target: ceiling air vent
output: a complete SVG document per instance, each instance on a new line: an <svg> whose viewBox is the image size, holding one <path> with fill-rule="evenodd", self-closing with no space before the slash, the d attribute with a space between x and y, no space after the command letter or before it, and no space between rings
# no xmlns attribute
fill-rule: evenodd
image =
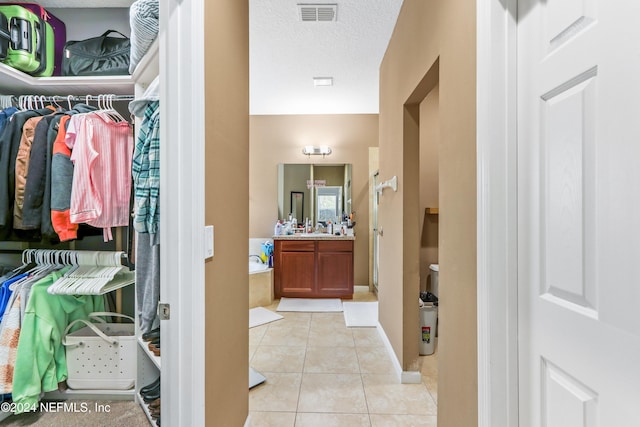
<svg viewBox="0 0 640 427"><path fill-rule="evenodd" d="M337 19L337 4L298 4L298 6L300 17L303 22L335 22Z"/></svg>

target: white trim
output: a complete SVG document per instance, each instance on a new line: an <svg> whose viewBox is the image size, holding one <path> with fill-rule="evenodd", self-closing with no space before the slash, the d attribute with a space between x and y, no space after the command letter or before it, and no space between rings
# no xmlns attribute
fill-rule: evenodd
<svg viewBox="0 0 640 427"><path fill-rule="evenodd" d="M164 369L162 373L162 394L171 405L163 409L163 423L167 425L205 425L204 342L204 282L203 231L205 210L204 173L204 85L204 0L170 0L160 2L161 12L160 35L161 117L166 118L161 121L161 186L160 201L162 228L160 235L161 247L161 301L171 304L171 320L161 322L163 335L179 351L169 351L162 354Z"/></svg>
<svg viewBox="0 0 640 427"><path fill-rule="evenodd" d="M517 272L517 219L516 144L517 140L516 89L516 32L517 0L478 0L477 5L477 187L478 227L477 233L478 319L478 427L518 426Z"/></svg>
<svg viewBox="0 0 640 427"><path fill-rule="evenodd" d="M394 367L396 376L399 382L403 384L420 384L422 380L421 372L417 371L403 371L401 365L389 340L381 324L378 321L377 330L383 342Z"/></svg>

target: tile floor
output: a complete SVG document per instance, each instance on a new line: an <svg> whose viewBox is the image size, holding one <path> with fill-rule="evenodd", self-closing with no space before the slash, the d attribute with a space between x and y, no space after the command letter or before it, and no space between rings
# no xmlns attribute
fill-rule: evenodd
<svg viewBox="0 0 640 427"><path fill-rule="evenodd" d="M284 319L250 329L250 365L268 378L266 382L249 391L249 405L252 427L300 427L419 426L436 427L437 409L437 354L422 357L422 384L399 384L391 360L376 328L346 328L342 313L281 313ZM354 301L375 301L375 296L367 291L354 294ZM276 300L268 309L275 311L278 304Z"/></svg>

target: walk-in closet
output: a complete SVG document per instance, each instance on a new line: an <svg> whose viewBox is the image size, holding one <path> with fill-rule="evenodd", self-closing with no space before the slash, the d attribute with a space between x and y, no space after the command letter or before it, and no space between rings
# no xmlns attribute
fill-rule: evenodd
<svg viewBox="0 0 640 427"><path fill-rule="evenodd" d="M140 132L154 133L154 204L144 208L151 210L158 206L159 124L153 130L144 112L152 102L159 103L160 51L158 5L155 1L156 22L144 27L145 47L124 74L63 75L57 68L52 76L38 77L0 62L0 99L4 121L0 130L4 172L0 176L0 191L10 203L4 206L0 247L0 264L4 270L2 293L4 299L2 332L13 333L16 343L6 349L11 366L3 366L10 376L2 375L4 398L1 416L5 418L12 412L47 411L50 400L64 400L69 404L57 407L58 412L77 412L93 401L98 402L125 400L139 402L151 425L160 425L162 409L157 404L149 405L160 396L161 348L157 308L160 296L159 212L155 213L153 235L136 212L136 164L138 175L149 173L149 153L133 147L141 141ZM117 37L142 39L130 25L134 18L130 11L133 1L113 1L106 7L103 1L44 1L37 3L66 26L66 41L87 40L112 30ZM47 313L60 309L68 311L57 326L65 329L61 335L55 326L45 338L29 336L47 329ZM10 136L1 134L7 125L14 127L17 140L31 140L31 145L8 145ZM85 326L96 332L77 337L75 331ZM91 198L99 199L100 208L88 207ZM8 5L0 4L0 12L15 13ZM42 292L38 280L47 277L49 281ZM25 350L27 337L32 339L31 354ZM13 319L17 332L4 324ZM104 312L118 313L124 316L99 316ZM55 343L44 349L47 337ZM109 328L95 327L106 321ZM43 134L43 139L36 139L36 131ZM75 144L69 143L70 134L75 137ZM140 171L140 162L146 163L144 171ZM152 339L142 340L146 331ZM64 304L75 304L73 311ZM145 7L153 7L153 2L146 2ZM27 376L27 368L36 373Z"/></svg>

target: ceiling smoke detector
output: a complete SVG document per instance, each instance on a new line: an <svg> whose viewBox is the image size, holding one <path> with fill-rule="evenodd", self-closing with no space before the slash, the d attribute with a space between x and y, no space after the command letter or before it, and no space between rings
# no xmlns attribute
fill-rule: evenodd
<svg viewBox="0 0 640 427"><path fill-rule="evenodd" d="M337 22L337 4L311 4L301 3L297 5L301 21L306 22Z"/></svg>

